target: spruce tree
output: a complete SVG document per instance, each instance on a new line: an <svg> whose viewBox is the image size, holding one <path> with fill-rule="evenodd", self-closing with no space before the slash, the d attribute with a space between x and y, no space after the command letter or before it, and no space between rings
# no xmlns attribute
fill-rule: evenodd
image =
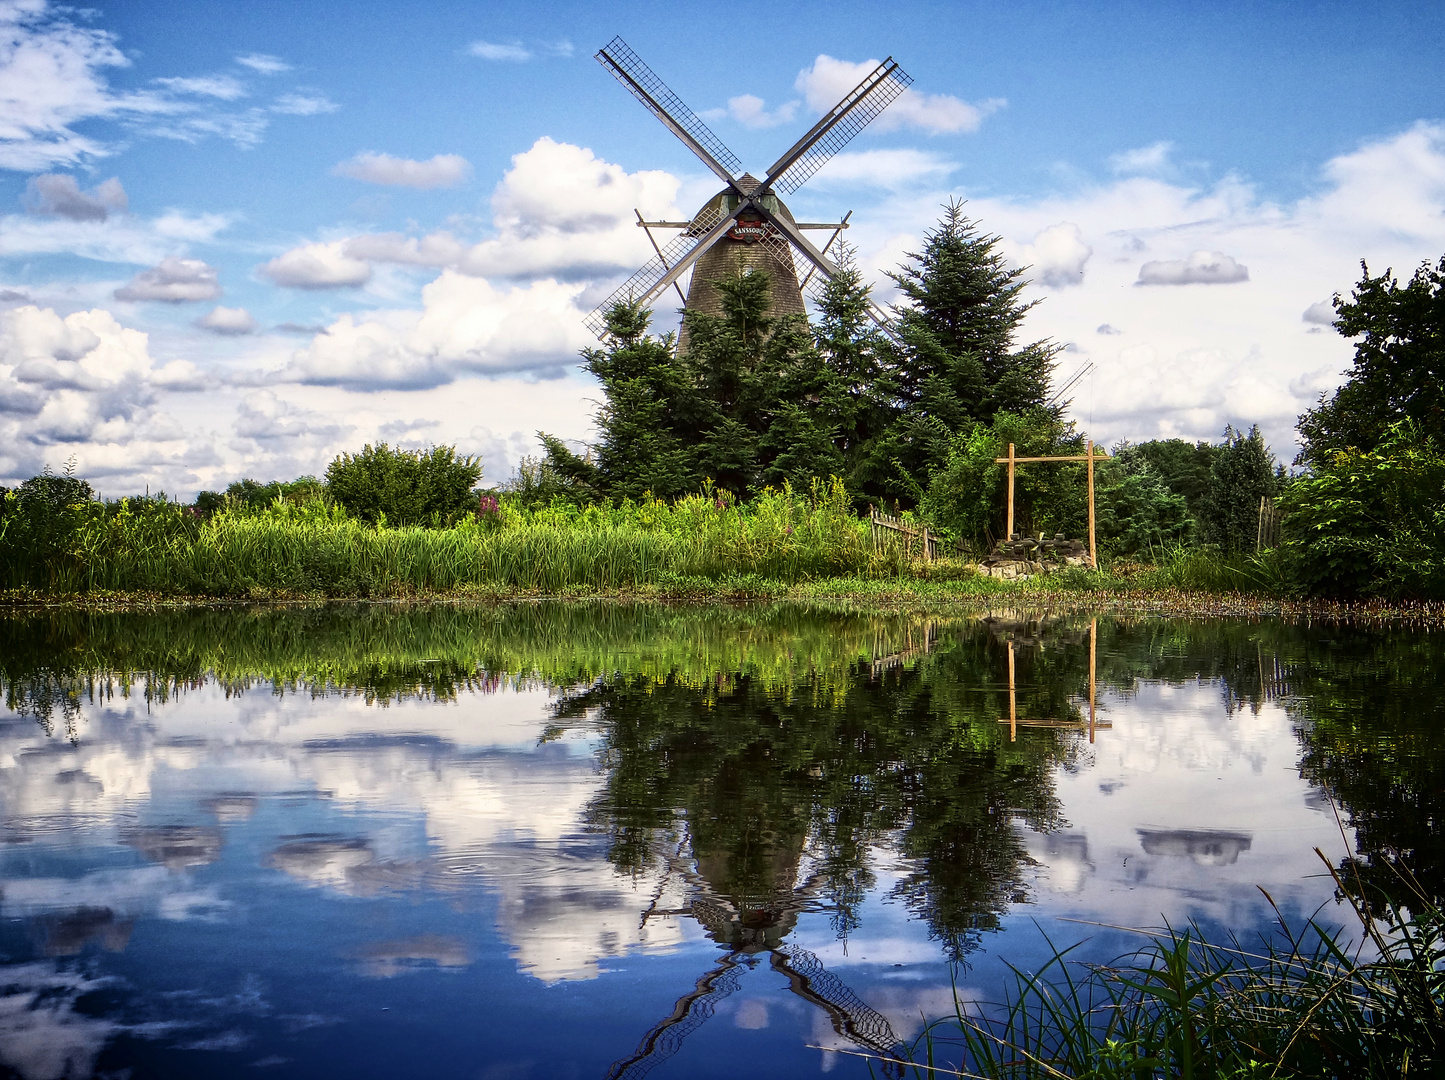
<svg viewBox="0 0 1445 1080"><path fill-rule="evenodd" d="M905 489L922 481L946 460L952 435L974 421L989 423L999 411L1022 414L1041 409L1061 415L1062 405L1049 405L1049 389L1058 346L1044 340L1017 347L1014 340L1024 317L1034 304L1019 299L1027 283L1020 268L1010 268L998 246L1000 237L982 233L975 222L964 216L961 202L949 202L938 227L926 234L922 251L909 254L910 262L891 275L906 299L898 306L896 323L901 345L894 366L894 381L902 413L886 437L888 454L896 463L896 481Z"/></svg>

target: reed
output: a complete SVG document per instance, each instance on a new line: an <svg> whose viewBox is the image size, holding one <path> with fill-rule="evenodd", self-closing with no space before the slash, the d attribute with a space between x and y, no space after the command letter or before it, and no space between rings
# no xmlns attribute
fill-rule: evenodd
<svg viewBox="0 0 1445 1080"><path fill-rule="evenodd" d="M202 523L181 508L121 505L116 513L97 506L83 517L69 543L39 565L20 551L6 565L4 586L64 594L107 592L226 597L300 596L397 597L464 592L481 586L545 594L581 587L616 591L681 579L721 580L749 576L787 584L838 575L897 574L898 556L873 552L866 523L859 520L840 481L799 493L789 488L768 491L746 506L712 490L671 503L655 500L604 507L555 506L529 511L504 502L451 529L368 525L321 501L297 504L280 500L261 512L231 506Z"/></svg>
<svg viewBox="0 0 1445 1080"><path fill-rule="evenodd" d="M1014 969L1015 984L1008 1000L993 1008L956 1001L956 1016L931 1026L919 1040L918 1075L951 1074L1009 1080L1138 1080L1161 1077L1203 1080L1258 1078L1351 1078L1437 1076L1445 1065L1445 912L1402 872L1409 907L1393 901L1371 910L1356 887L1319 852L1360 926L1353 947L1341 932L1312 919L1295 928L1280 913L1278 934L1255 941L1208 942L1197 926L1149 934L1143 948L1108 965L1081 965L1070 958L1073 948L1056 949L1041 971L1030 974Z"/></svg>

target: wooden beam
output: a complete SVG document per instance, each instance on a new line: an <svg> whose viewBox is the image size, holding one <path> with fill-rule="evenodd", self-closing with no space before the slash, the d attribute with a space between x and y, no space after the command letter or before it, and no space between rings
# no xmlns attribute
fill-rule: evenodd
<svg viewBox="0 0 1445 1080"><path fill-rule="evenodd" d="M1006 460L1008 464L1007 497L1006 541L1012 541L1014 536L1015 502L1015 469L1016 465L1015 450L1015 444L1010 443L1008 449L1008 456Z"/></svg>
<svg viewBox="0 0 1445 1080"><path fill-rule="evenodd" d="M1089 455L1073 455L1069 456L1041 456L1025 457L1015 456L1011 459L1007 457L999 457L994 459L995 463L1005 463L1011 460L1018 463L1059 462L1082 461L1090 460ZM1109 460L1110 456L1106 453L1100 452L1093 455L1092 460L1097 461Z"/></svg>
<svg viewBox="0 0 1445 1080"><path fill-rule="evenodd" d="M1015 672L1015 663L1014 644L1011 639L1008 643L1009 706L1010 710L1010 741L1016 741L1017 733L1016 691Z"/></svg>
<svg viewBox="0 0 1445 1080"><path fill-rule="evenodd" d="M1092 744L1095 740L1096 720L1096 655L1097 617L1091 621L1090 629L1089 658L1089 740Z"/></svg>
<svg viewBox="0 0 1445 1080"><path fill-rule="evenodd" d="M1091 568L1097 569L1096 545L1095 540L1095 510L1094 457L1092 440L1086 441L1087 470L1089 555Z"/></svg>

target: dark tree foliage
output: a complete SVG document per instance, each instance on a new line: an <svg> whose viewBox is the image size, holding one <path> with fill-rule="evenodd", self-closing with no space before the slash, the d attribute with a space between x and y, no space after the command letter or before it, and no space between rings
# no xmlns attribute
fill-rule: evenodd
<svg viewBox="0 0 1445 1080"><path fill-rule="evenodd" d="M254 511L263 511L279 500L296 503L325 497L325 484L313 476L303 476L291 481L275 480L264 484L253 479L247 478L231 483L224 492L202 491L198 493L194 506L203 517L208 517L226 506Z"/></svg>
<svg viewBox="0 0 1445 1080"><path fill-rule="evenodd" d="M1220 450L1218 446L1202 440L1193 443L1180 439L1148 441L1129 445L1129 454L1145 460L1170 491L1184 499L1187 517L1197 523L1201 517L1204 500L1209 490L1213 464Z"/></svg>
<svg viewBox="0 0 1445 1080"><path fill-rule="evenodd" d="M60 571L62 562L71 556L76 534L95 500L95 493L89 483L75 476L72 460L61 474L54 474L47 465L42 474L22 482L15 490L0 491L0 561L5 564L4 580L11 586L47 587Z"/></svg>
<svg viewBox="0 0 1445 1080"><path fill-rule="evenodd" d="M1096 478L1097 534L1101 547L1110 554L1129 555L1163 550L1187 542L1193 527L1185 497L1173 491L1141 447L1124 443L1114 448L1111 460L1099 464Z"/></svg>
<svg viewBox="0 0 1445 1080"><path fill-rule="evenodd" d="M472 488L481 477L481 460L472 456L458 456L451 445L413 451L391 448L385 443L367 444L360 453L339 455L326 469L326 490L348 513L371 523L384 519L388 525L448 525L473 512Z"/></svg>
<svg viewBox="0 0 1445 1080"><path fill-rule="evenodd" d="M1000 410L1020 414L1039 408L1061 412L1063 406L1049 404L1051 377L1059 347L1045 340L1018 347L1014 340L1025 315L1034 306L1019 299L1027 283L1020 268L1009 268L994 236L981 233L956 201L947 205L940 225L926 235L922 251L908 255L911 262L892 275L907 301L897 309L897 328L903 344L894 371L893 385L902 413L888 435L892 457L910 478L923 478L946 459L952 433L962 430L970 421L990 422Z"/></svg>
<svg viewBox="0 0 1445 1080"><path fill-rule="evenodd" d="M1353 361L1345 385L1300 418L1299 429L1304 445L1299 460L1311 466L1325 461L1330 454L1352 447L1368 453L1381 443L1391 425L1403 420L1412 421L1423 435L1445 439L1445 255L1435 267L1424 262L1403 287L1389 270L1374 278L1362 261L1362 277L1348 302L1336 294L1333 302L1338 316L1333 325L1342 336L1357 339Z"/></svg>
<svg viewBox="0 0 1445 1080"><path fill-rule="evenodd" d="M1253 552L1256 544L1261 498L1273 498L1283 487L1282 474L1255 424L1247 434L1228 426L1211 468L1210 483L1201 505L1201 534L1204 541L1216 545L1229 554Z"/></svg>

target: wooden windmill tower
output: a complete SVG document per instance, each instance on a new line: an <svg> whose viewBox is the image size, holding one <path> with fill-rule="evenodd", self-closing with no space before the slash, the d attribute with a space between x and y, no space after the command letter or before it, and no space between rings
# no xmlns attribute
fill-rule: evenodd
<svg viewBox="0 0 1445 1080"><path fill-rule="evenodd" d="M671 286L687 308L720 315L722 299L712 283L739 270L767 270L772 282L772 312L776 314L804 314L803 288L833 277L841 269L826 253L849 220L825 224L796 222L778 195L793 193L908 87L912 80L890 57L879 65L768 169L762 181L743 171L741 162L705 125L618 36L596 54L596 58L727 186L686 222L637 220L652 240L657 256L633 274L586 319L587 325L600 339L606 336L606 315L619 300L648 305ZM820 251L804 235L806 230L833 230L833 235ZM654 229L677 230L677 235L661 246L651 234ZM800 283L797 254L810 269ZM679 282L691 270L692 274L686 297ZM883 314L874 309L874 318L886 326Z"/></svg>

